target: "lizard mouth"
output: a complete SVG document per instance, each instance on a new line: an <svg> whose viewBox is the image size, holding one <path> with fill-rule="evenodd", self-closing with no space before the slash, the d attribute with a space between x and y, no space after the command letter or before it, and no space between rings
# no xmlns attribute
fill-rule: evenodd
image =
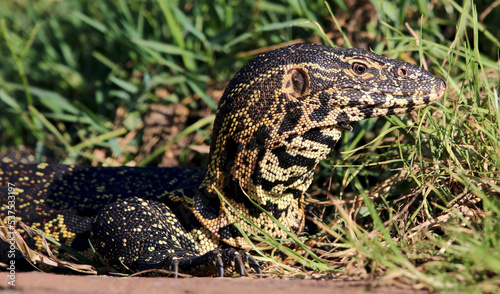
<svg viewBox="0 0 500 294"><path fill-rule="evenodd" d="M444 94L444 89L437 91L433 91L429 93L411 96L391 96L395 99L386 99L385 103L377 104L372 105L376 108L387 109L403 109L408 112L413 110L422 108L442 98Z"/></svg>
<svg viewBox="0 0 500 294"><path fill-rule="evenodd" d="M426 88L404 93L400 91L385 91L378 89L373 89L365 90L350 88L344 88L338 95L346 97L353 97L347 101L339 99L331 100L332 106L337 108L335 115L337 126L343 129L352 130L348 123L372 117L377 117L389 115L407 113L424 107L442 98L446 89L446 85L443 80L435 78L438 81L431 81Z"/></svg>
<svg viewBox="0 0 500 294"><path fill-rule="evenodd" d="M442 98L446 89L446 85L444 81L436 78L436 81L429 82L427 86L421 89L417 89L413 91L396 91L392 89L367 89L345 88L340 91L339 96L348 97L353 97L350 99L334 99L331 100L332 106L339 106L342 108L361 108L384 109L409 109L409 111L424 107ZM401 114L401 111L396 112Z"/></svg>
<svg viewBox="0 0 500 294"><path fill-rule="evenodd" d="M423 108L436 101L440 99L444 94L444 90L439 91L433 91L433 92L417 96L392 96L393 99L389 98L385 102L377 104L370 104L360 105L358 109L359 113L366 118L370 117L374 117L390 115L397 114L408 113L415 110Z"/></svg>
<svg viewBox="0 0 500 294"><path fill-rule="evenodd" d="M388 98L385 103L379 106L385 108L399 108L398 105L399 105L403 108L409 108L416 109L421 108L442 98L446 90L447 86L444 80L437 78L433 79L435 80L427 82L421 89L418 89L412 92L400 92L396 91L393 93L387 93L385 94Z"/></svg>

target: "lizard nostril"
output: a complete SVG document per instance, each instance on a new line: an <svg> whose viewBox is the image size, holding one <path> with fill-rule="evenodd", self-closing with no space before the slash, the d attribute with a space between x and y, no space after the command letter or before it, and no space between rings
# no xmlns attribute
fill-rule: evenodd
<svg viewBox="0 0 500 294"><path fill-rule="evenodd" d="M446 89L447 87L447 85L444 79L440 79L442 84L441 88Z"/></svg>

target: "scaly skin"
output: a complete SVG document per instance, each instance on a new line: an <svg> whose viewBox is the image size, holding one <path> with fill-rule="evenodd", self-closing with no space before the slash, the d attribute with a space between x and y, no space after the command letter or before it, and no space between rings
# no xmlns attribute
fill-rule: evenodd
<svg viewBox="0 0 500 294"><path fill-rule="evenodd" d="M239 254L238 250L251 248L236 227L234 221L248 234L259 234L255 228L242 219L243 215L275 238L285 238L286 234L265 214L251 202L249 198L269 212L289 230L296 233L302 229L304 222L304 195L311 183L315 166L329 154L344 130L351 130L349 123L367 118L404 113L427 106L442 97L446 88L444 81L415 65L383 57L363 49L343 49L314 45L296 44L263 54L247 63L229 83L220 102L214 125L208 169L182 169L121 167L113 168L52 165L23 165L7 162L0 164L0 181L4 186L9 182L17 186L17 217L29 225L38 228L81 251L86 249L85 241L89 238L99 255L110 265L123 272L134 272L146 269L161 268L199 275L227 274L236 270L244 275L244 261L260 272L258 264L247 254ZM6 219L7 204L0 208L2 219ZM227 200L228 204L219 198L218 192Z"/></svg>

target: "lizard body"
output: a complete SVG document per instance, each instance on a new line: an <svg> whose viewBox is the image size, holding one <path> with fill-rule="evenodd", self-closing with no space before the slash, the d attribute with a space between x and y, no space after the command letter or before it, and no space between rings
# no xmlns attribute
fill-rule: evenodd
<svg viewBox="0 0 500 294"><path fill-rule="evenodd" d="M155 268L161 268L200 275L220 275L234 267L243 275L245 261L259 273L259 265L250 255L238 251L251 248L235 225L236 222L247 234L259 234L258 230L241 217L247 218L274 238L287 238L286 233L255 205L253 201L270 213L292 232L299 233L304 224L304 195L311 183L314 169L319 162L326 158L344 130L351 130L350 123L368 118L409 112L424 107L442 97L446 87L444 81L415 65L381 56L363 49L343 49L314 45L296 44L265 53L248 62L234 77L227 87L220 102L215 119L208 168L204 169L118 167L114 168L53 165L28 165L6 162L0 164L0 183L15 183L18 201L17 216L24 222L83 251L89 238L98 254L110 265L120 271L131 272ZM0 207L2 219L6 218L7 205ZM227 202L220 199L219 192Z"/></svg>

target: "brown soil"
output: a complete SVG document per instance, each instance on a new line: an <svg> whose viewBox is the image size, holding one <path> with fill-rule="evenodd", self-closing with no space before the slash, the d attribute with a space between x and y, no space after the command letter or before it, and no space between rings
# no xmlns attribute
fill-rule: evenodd
<svg viewBox="0 0 500 294"><path fill-rule="evenodd" d="M364 281L355 281L318 280L278 279L233 278L189 278L177 279L161 277L150 278L140 277L125 278L105 276L82 276L49 274L37 272L21 273L16 273L16 287L8 286L7 274L3 272L0 276L0 292L7 293L28 293L32 294L65 293L121 293L144 293L148 294L163 293L236 293L240 294L255 293L261 294L266 293L300 294L313 293L343 294L362 293L378 293L382 294L405 293L425 294L429 292L414 290L408 287L384 286L369 289L370 282Z"/></svg>

